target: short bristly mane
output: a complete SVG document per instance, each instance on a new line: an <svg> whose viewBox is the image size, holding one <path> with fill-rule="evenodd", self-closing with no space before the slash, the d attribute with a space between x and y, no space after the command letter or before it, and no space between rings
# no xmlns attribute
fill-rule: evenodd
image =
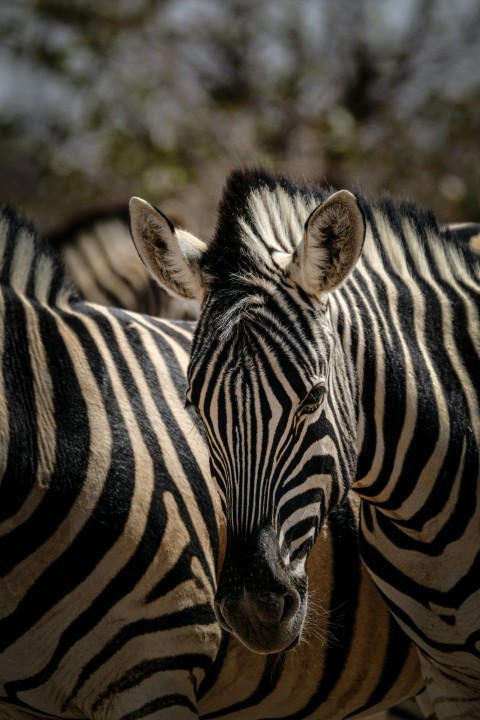
<svg viewBox="0 0 480 720"><path fill-rule="evenodd" d="M313 209L327 198L335 189L276 176L263 169L233 171L228 180L220 203L215 234L208 247L203 266L211 285L218 289L253 282L273 280L283 277L282 255L293 251L302 237L306 220ZM398 202L385 198L372 202L356 194L359 203L370 227L363 253L364 260L377 265L380 257L382 264L393 265L394 272L401 274L424 273L426 267L439 266L443 262L451 269L452 265L460 271L478 277L480 261L473 255L466 244L452 243L440 229L433 213L407 201Z"/></svg>
<svg viewBox="0 0 480 720"><path fill-rule="evenodd" d="M0 206L0 284L11 288L17 292L30 298L54 305L60 302L68 303L77 298L77 293L68 277L67 270L61 259L48 244L40 239L34 227L19 214L8 205Z"/></svg>
<svg viewBox="0 0 480 720"><path fill-rule="evenodd" d="M215 290L213 303L210 307L215 324L220 328L224 341L230 336L238 324L257 316L263 307L263 311L270 295L277 294L279 285L285 275L285 267L281 260L293 252L303 235L305 221L312 209L328 195L327 190L284 178L279 179L264 169L234 170L229 177L220 202L215 233L209 245L203 261L202 268L211 288Z"/></svg>
<svg viewBox="0 0 480 720"><path fill-rule="evenodd" d="M285 263L302 239L306 221L312 211L335 191L331 188L276 176L262 169L232 171L220 202L215 234L209 244L202 265L208 284L213 293L207 314L225 342L244 321L250 322L254 318L261 322L266 313L269 296L277 295L285 279ZM406 201L398 202L386 197L372 203L356 193L357 200L367 221L367 235L359 265L359 270L367 264L383 277L398 276L408 285L412 276L439 277L454 270L461 277L480 277L480 262L470 251L466 243L453 243L440 229L433 213Z"/></svg>
<svg viewBox="0 0 480 720"><path fill-rule="evenodd" d="M204 259L203 269L216 287L228 278L227 283L245 274L268 277L273 273L282 273L282 264L276 260L276 253L291 253L301 238L306 218L311 210L328 195L328 191L319 187L308 186L285 178L280 179L264 170L235 170L229 177L220 203L215 233Z"/></svg>

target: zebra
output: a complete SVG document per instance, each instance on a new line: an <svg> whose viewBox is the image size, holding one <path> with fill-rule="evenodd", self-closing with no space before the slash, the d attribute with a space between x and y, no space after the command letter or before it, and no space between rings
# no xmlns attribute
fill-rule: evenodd
<svg viewBox="0 0 480 720"><path fill-rule="evenodd" d="M377 200L272 174L260 168L234 170L228 178L219 207L215 233L208 244L175 229L165 216L139 197L130 199L132 233L139 255L158 281L183 296L203 303L189 358L187 399L201 418L208 442L211 469L227 519L227 549L214 603L219 623L255 652L275 652L295 645L301 636L309 596L304 564L325 518L353 489L361 499L361 555L397 620L417 647L430 701L439 719L480 718L480 494L479 490L480 386L479 258L457 234L440 229L433 214L406 201Z"/></svg>
<svg viewBox="0 0 480 720"><path fill-rule="evenodd" d="M309 560L310 585L317 597L302 644L290 654L257 656L222 632L214 613L214 597L226 544L225 522L219 496L210 476L208 450L200 422L184 405L186 370L195 324L156 318L85 302L70 282L64 264L27 221L5 206L0 211L0 714L2 720L62 719L115 720L211 718L303 718L338 720L381 710L422 692L423 684L414 648L392 618L360 560L358 544L358 502L352 493L324 525Z"/></svg>
<svg viewBox="0 0 480 720"><path fill-rule="evenodd" d="M192 301L181 300L166 291L154 282L139 259L132 245L129 224L128 203L107 207L100 207L71 219L67 224L45 231L45 238L62 256L71 278L82 297L92 302L118 307L155 316L186 320L196 320L199 311L198 304Z"/></svg>

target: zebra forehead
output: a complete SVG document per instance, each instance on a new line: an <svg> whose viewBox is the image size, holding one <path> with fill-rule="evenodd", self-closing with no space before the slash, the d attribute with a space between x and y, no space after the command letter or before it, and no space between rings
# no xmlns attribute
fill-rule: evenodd
<svg viewBox="0 0 480 720"><path fill-rule="evenodd" d="M225 278L225 274L242 272L259 274L273 272L277 275L283 272L285 265L285 257L292 253L302 239L304 226L310 212L330 193L314 185L302 185L289 179L271 174L264 170L237 171L232 172L227 181L219 207L216 230L205 257L204 268L213 281Z"/></svg>
<svg viewBox="0 0 480 720"><path fill-rule="evenodd" d="M257 312L266 305L266 295L255 291L255 286L248 292L242 291L237 288L225 288L220 291L211 302L210 314L211 318L209 324L212 330L211 336L215 341L225 343L233 337L238 337L241 329L247 320L252 320Z"/></svg>

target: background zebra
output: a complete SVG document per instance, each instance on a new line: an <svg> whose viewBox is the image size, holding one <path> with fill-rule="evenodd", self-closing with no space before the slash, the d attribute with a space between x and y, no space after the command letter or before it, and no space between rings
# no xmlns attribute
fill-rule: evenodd
<svg viewBox="0 0 480 720"><path fill-rule="evenodd" d="M471 251L480 254L480 223L453 223L446 225L442 228L449 238L461 242L467 243Z"/></svg>
<svg viewBox="0 0 480 720"><path fill-rule="evenodd" d="M480 494L479 490L480 386L479 258L437 226L434 216L410 204L370 203L343 190L330 196L321 188L296 184L261 171L232 173L221 200L215 235L208 246L176 229L161 214L139 198L131 201L132 232L141 257L159 281L184 296L204 301L189 362L189 399L203 420L214 474L227 516L227 550L215 599L219 622L254 650L271 651L296 644L308 601L304 564L323 520L353 486L362 498L362 556L400 623L417 645L429 694L439 718L480 718Z"/></svg>
<svg viewBox="0 0 480 720"><path fill-rule="evenodd" d="M136 320L126 313L79 302L50 248L34 241L32 230L5 210L1 219L1 353L2 357L0 515L1 522L0 669L2 701L18 707L12 717L27 716L30 708L55 716L99 718L168 717L197 717L196 690L216 655L221 640L212 605L220 541L218 501L207 483L206 456L193 450L204 441L183 407L183 369L191 331L157 324L151 319Z"/></svg>
<svg viewBox="0 0 480 720"><path fill-rule="evenodd" d="M353 496L325 525L310 558L309 580L315 596L304 642L289 656L256 656L220 633L213 607L217 570L224 551L223 515L209 476L207 448L197 420L184 409L185 376L193 325L170 322L82 302L65 276L65 269L47 245L37 240L31 227L5 207L0 214L0 355L2 363L0 405L0 718L8 720L67 718L98 720L124 720L201 717L338 719L387 707L422 690L416 653L394 621L360 562L357 539L357 507Z"/></svg>

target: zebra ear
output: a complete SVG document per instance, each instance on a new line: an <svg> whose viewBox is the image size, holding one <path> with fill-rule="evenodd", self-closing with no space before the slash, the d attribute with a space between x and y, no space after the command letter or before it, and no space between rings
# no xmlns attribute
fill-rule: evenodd
<svg viewBox="0 0 480 720"><path fill-rule="evenodd" d="M354 195L344 189L335 193L313 211L306 222L304 238L298 246L293 256L289 273L292 279L309 294L316 295L333 290L343 282L355 265L361 253L365 236L365 222L363 214Z"/></svg>
<svg viewBox="0 0 480 720"><path fill-rule="evenodd" d="M201 300L203 295L202 284L201 260L206 247L204 243L186 231L175 227L167 217L147 202L137 197L132 197L129 204L131 234L139 256L154 279L173 293L189 299Z"/></svg>

